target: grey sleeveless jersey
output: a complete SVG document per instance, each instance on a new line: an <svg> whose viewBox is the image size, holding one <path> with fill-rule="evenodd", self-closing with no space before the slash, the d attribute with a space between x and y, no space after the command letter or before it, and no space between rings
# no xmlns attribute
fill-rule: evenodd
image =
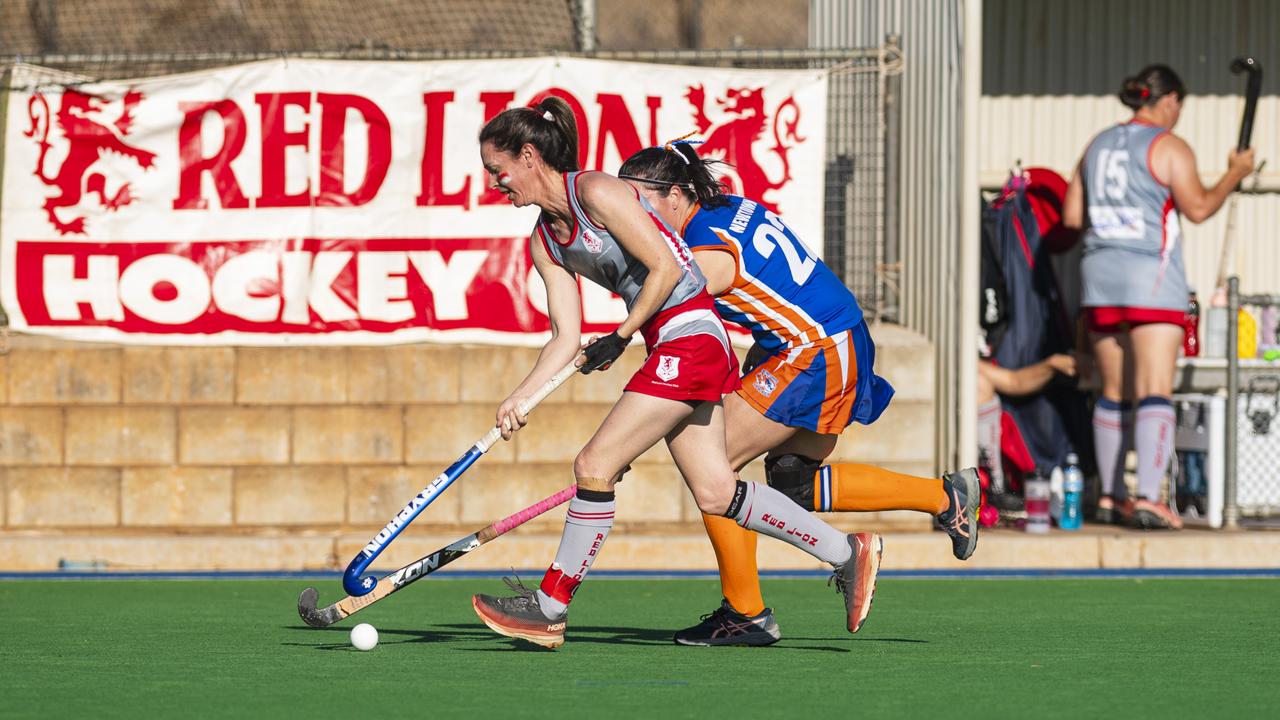
<svg viewBox="0 0 1280 720"><path fill-rule="evenodd" d="M607 230L595 224L580 205L577 193L577 180L584 173L574 172L565 174L566 189L574 218L571 238L558 238L544 218L539 218L537 230L552 260L572 272L588 279L620 296L630 312L648 274L648 268L623 248ZM667 247L683 271L682 277L659 310L666 310L705 292L706 280L693 260L692 253L680 235L667 225L647 201L637 194L641 204L653 221Z"/></svg>
<svg viewBox="0 0 1280 720"><path fill-rule="evenodd" d="M1089 307L1109 306L1183 310L1187 307L1188 293L1181 245L1180 220L1170 189L1152 176L1149 160L1152 145L1167 129L1139 123L1124 123L1102 131L1087 148L1082 169L1087 220L1081 269L1083 286L1082 305Z"/></svg>

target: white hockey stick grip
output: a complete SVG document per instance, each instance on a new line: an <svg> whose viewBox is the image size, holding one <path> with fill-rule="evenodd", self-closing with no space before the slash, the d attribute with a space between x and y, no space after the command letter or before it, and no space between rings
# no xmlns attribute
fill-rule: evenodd
<svg viewBox="0 0 1280 720"><path fill-rule="evenodd" d="M518 405L518 412L522 415L527 415L550 394L578 371L577 362L579 355L575 355L574 359L572 360L532 394ZM475 447L482 453L487 452L501 437L501 428L496 426L476 443Z"/></svg>

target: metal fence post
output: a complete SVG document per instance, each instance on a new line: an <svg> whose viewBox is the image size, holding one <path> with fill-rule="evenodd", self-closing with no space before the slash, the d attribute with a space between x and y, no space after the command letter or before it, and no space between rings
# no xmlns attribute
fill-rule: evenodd
<svg viewBox="0 0 1280 720"><path fill-rule="evenodd" d="M586 53L594 52L596 48L596 33L597 27L596 0L577 0L574 4L576 27L578 37L579 51Z"/></svg>
<svg viewBox="0 0 1280 720"><path fill-rule="evenodd" d="M1237 503L1237 467L1238 427L1237 422L1239 383L1238 320L1240 305L1238 276L1230 276L1228 280L1228 317L1226 350L1227 362L1227 388L1225 430L1224 471L1224 528L1231 530L1239 529L1239 509Z"/></svg>
<svg viewBox="0 0 1280 720"><path fill-rule="evenodd" d="M903 65L900 36L892 33L886 36L882 50L881 69L884 161L883 184L883 241L881 245L883 258L876 268L876 280L877 298L875 314L877 320L899 321L899 311L902 268L899 226L899 192L901 157L901 80Z"/></svg>

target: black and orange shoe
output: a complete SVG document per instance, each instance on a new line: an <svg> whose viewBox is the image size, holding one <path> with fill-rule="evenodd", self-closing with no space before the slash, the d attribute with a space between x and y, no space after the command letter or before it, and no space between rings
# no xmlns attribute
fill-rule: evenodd
<svg viewBox="0 0 1280 720"><path fill-rule="evenodd" d="M847 536L852 552L850 559L842 565L835 567L831 580L844 597L847 619L847 629L852 633L858 632L870 612L883 549L883 541L881 535L874 533L855 533Z"/></svg>
<svg viewBox="0 0 1280 720"><path fill-rule="evenodd" d="M968 468L955 473L948 473L942 478L944 491L949 499L949 508L936 516L937 523L951 538L953 546L953 555L960 560L967 560L974 552L978 539L979 526L978 517L981 495L981 488L976 469Z"/></svg>
<svg viewBox="0 0 1280 720"><path fill-rule="evenodd" d="M1117 501L1112 496L1102 495L1098 500L1094 517L1096 522L1103 524L1113 524L1122 525L1129 524L1132 520L1135 507L1134 501L1128 498Z"/></svg>
<svg viewBox="0 0 1280 720"><path fill-rule="evenodd" d="M567 613L557 618L548 618L539 605L535 592L519 582L504 578L504 582L518 594L508 597L499 597L487 595L474 595L472 600L473 608L482 621L491 629L504 636L522 639L550 649L563 645L567 618Z"/></svg>
<svg viewBox="0 0 1280 720"><path fill-rule="evenodd" d="M1182 518L1167 505L1157 502L1141 498L1133 502L1132 513L1130 521L1134 527L1145 530L1160 529L1168 529L1173 530L1182 529L1183 525Z"/></svg>

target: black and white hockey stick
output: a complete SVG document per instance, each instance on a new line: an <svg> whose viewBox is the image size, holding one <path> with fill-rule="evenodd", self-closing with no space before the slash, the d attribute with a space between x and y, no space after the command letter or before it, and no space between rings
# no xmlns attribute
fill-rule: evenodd
<svg viewBox="0 0 1280 720"><path fill-rule="evenodd" d="M323 608L317 608L318 590L308 586L301 593L298 602L298 613L303 621L314 628L324 628L349 616L388 596L520 525L571 499L576 488L571 486L491 525L413 562L382 578L369 593L358 596L348 596Z"/></svg>

